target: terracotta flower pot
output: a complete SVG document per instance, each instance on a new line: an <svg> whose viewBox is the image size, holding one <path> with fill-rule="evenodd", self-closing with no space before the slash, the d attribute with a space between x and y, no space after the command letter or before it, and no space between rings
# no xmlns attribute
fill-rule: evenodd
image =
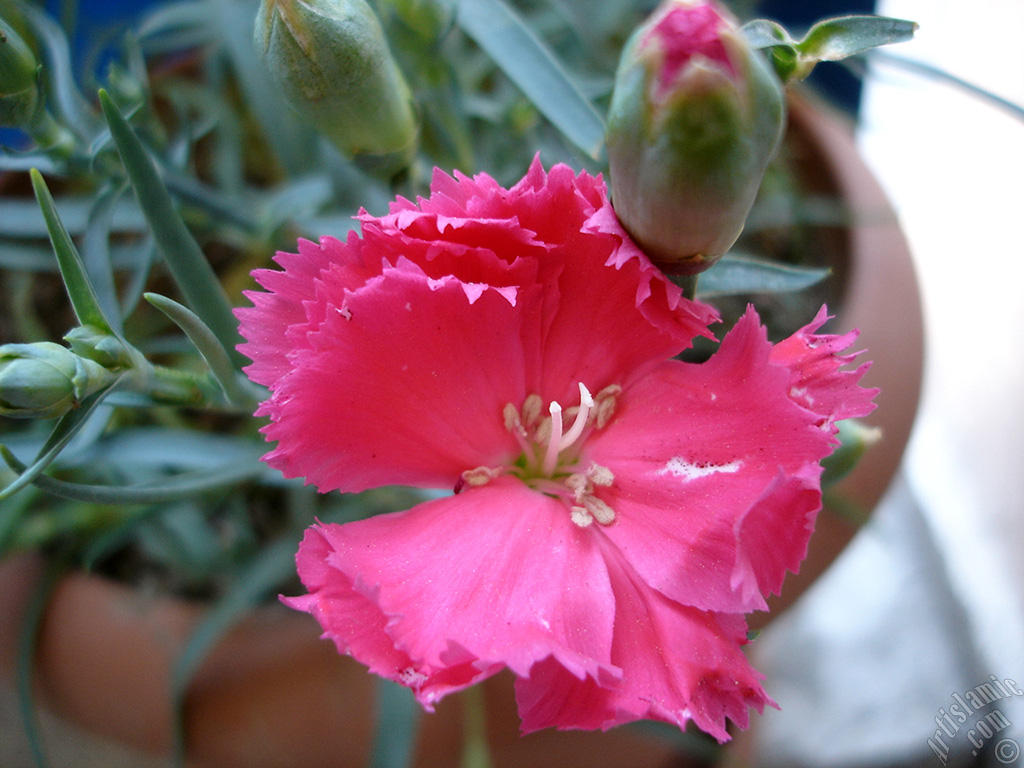
<svg viewBox="0 0 1024 768"><path fill-rule="evenodd" d="M826 107L798 98L791 101L790 118L792 127L807 139L805 166L816 170L825 193L841 201L850 219L846 231L848 252L843 297L834 328L843 332L857 327L861 333L854 348L867 350L863 357L873 363L861 382L864 386L880 388L876 410L862 421L881 430L882 439L871 447L849 475L830 489L830 494L851 508L867 515L877 505L898 470L916 415L923 377L924 335L920 292L909 248L896 216L881 187L863 161L855 145L851 126L837 113L830 113ZM768 601L772 611L751 617L751 626L759 626L794 602L839 554L859 528L848 516L827 507L818 517L807 555L799 574L789 574L781 595Z"/></svg>
<svg viewBox="0 0 1024 768"><path fill-rule="evenodd" d="M319 627L308 617L273 604L254 612L220 642L192 680L186 702L187 741L190 765L259 768L366 765L374 722L374 682L359 664L336 653L333 644L319 639ZM132 589L95 576L77 573L61 581L49 604L38 645L37 674L43 701L53 712L102 736L148 752L167 753L172 742L169 690L172 665L206 607ZM810 166L818 169L828 188L845 199L854 219L847 235L850 252L846 293L837 327L862 329L858 348L867 348L874 363L863 383L881 388L877 410L866 422L881 427L885 436L836 490L862 509L874 508L896 471L914 419L921 379L923 338L917 287L907 246L879 187L858 157L847 129L798 101L792 111L793 124L805 134ZM509 676L503 674L485 683L489 735L496 766L680 766L671 746L627 727L606 733L546 732L520 738ZM458 763L462 729L459 697L450 697L420 721L416 766L450 766ZM791 603L832 561L857 529L837 515L823 512L800 575L788 579L781 598L771 601L776 612ZM24 587L36 567L28 557L0 568L0 643L7 641L24 602ZM9 652L0 661L9 672L12 657ZM751 617L756 625L769 615Z"/></svg>

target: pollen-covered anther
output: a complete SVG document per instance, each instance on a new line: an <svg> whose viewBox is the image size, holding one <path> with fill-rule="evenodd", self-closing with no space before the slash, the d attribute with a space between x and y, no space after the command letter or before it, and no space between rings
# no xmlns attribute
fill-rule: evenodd
<svg viewBox="0 0 1024 768"><path fill-rule="evenodd" d="M486 484L495 478L503 474L502 470L484 466L481 466L474 469L464 471L461 476L462 484L470 486L481 486Z"/></svg>
<svg viewBox="0 0 1024 768"><path fill-rule="evenodd" d="M617 404L617 397L622 391L622 386L615 384L604 387L594 398L594 409L593 413L596 429L603 429L611 419L614 414Z"/></svg>
<svg viewBox="0 0 1024 768"><path fill-rule="evenodd" d="M586 509L599 524L608 525L614 522L616 515L613 509L605 502L593 495L584 496L583 503Z"/></svg>
<svg viewBox="0 0 1024 768"><path fill-rule="evenodd" d="M570 514L572 522L579 527L584 528L590 526L594 521L593 517L584 507L578 506L573 506L570 511Z"/></svg>
<svg viewBox="0 0 1024 768"><path fill-rule="evenodd" d="M504 426L512 434L521 436L525 438L528 434L522 420L519 412L512 403L508 403L504 406L503 413Z"/></svg>
<svg viewBox="0 0 1024 768"><path fill-rule="evenodd" d="M539 419L543 409L543 401L539 395L534 393L527 396L524 401L522 409L522 415L523 421L528 429L533 428Z"/></svg>
<svg viewBox="0 0 1024 768"><path fill-rule="evenodd" d="M585 473L590 482L594 485L604 487L610 487L614 481L614 475L608 468L596 463L591 463Z"/></svg>

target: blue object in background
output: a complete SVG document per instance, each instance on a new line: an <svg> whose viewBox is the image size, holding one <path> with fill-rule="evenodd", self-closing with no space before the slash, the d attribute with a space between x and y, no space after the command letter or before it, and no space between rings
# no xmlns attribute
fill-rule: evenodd
<svg viewBox="0 0 1024 768"><path fill-rule="evenodd" d="M95 63L98 75L110 57L96 56L96 46L105 41L114 40L119 32L130 26L151 7L161 0L85 0L74 4L74 33L69 36L75 68L81 86L84 72L90 61ZM0 147L18 150L28 146L28 137L20 130L0 127ZM57 22L62 22L63 3L58 0L47 0L43 7Z"/></svg>

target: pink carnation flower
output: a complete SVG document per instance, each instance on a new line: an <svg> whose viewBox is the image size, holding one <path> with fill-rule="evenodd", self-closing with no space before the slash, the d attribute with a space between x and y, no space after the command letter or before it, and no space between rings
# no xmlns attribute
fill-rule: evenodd
<svg viewBox="0 0 1024 768"><path fill-rule="evenodd" d="M749 709L772 704L740 648L746 641L745 612L760 609L802 559L820 502L820 460L834 448L835 419L870 412L873 392L856 386L864 368L841 371L854 336L815 335L825 315L774 348L751 308L708 362L699 365L670 360L717 319L712 309L688 300L647 261L617 223L601 180L557 165L547 174L537 161L523 180L507 191L488 176L435 175L429 200L395 202L385 217L362 216L362 237L299 243L299 254L277 254L282 269L254 273L266 291L248 294L255 306L239 310L251 377L273 391L258 413L271 417L263 432L278 444L264 459L289 477L303 477L322 490L358 491L390 483L457 491L398 513L309 529L296 559L307 594L284 602L314 615L337 646L382 676L410 687L427 710L443 696L507 668L515 672L523 732L544 728L604 728L647 717L684 726L690 720L720 740L727 740L726 717L746 727Z"/></svg>

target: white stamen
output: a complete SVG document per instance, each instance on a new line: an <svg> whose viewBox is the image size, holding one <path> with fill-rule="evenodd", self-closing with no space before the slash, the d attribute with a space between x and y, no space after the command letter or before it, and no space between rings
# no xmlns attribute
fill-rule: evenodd
<svg viewBox="0 0 1024 768"><path fill-rule="evenodd" d="M606 503L600 499L592 495L589 495L582 499L587 511L602 525L608 525L614 521L616 516L614 510Z"/></svg>
<svg viewBox="0 0 1024 768"><path fill-rule="evenodd" d="M501 470L485 466L481 466L474 469L463 472L461 476L466 485L473 486L481 486L486 484L502 474Z"/></svg>
<svg viewBox="0 0 1024 768"><path fill-rule="evenodd" d="M576 417L571 427L561 438L559 444L559 451L564 450L575 442L580 436L586 426L590 411L594 404L593 398L583 383L579 382L580 396L580 405L576 414Z"/></svg>
<svg viewBox="0 0 1024 768"><path fill-rule="evenodd" d="M519 413L511 402L504 407L503 413L505 428L514 436L524 453L529 453L533 450L528 438L528 434L520 418Z"/></svg>
<svg viewBox="0 0 1024 768"><path fill-rule="evenodd" d="M560 405L557 401L552 401L549 406L549 410L551 417L551 429L547 447L542 464L542 473L548 476L552 475L557 464L558 455L561 449L560 445L562 432L562 409Z"/></svg>
<svg viewBox="0 0 1024 768"><path fill-rule="evenodd" d="M571 519L573 523L582 528L587 527L593 523L594 519L591 515L585 508L578 506L573 506L571 509Z"/></svg>
<svg viewBox="0 0 1024 768"><path fill-rule="evenodd" d="M614 474L606 467L593 463L587 469L586 474L590 481L596 486L609 487L614 483Z"/></svg>
<svg viewBox="0 0 1024 768"><path fill-rule="evenodd" d="M621 386L617 385L609 385L601 390L596 397L596 418L595 420L597 429L603 429L607 424L615 412L617 401L617 397L621 392Z"/></svg>
<svg viewBox="0 0 1024 768"><path fill-rule="evenodd" d="M522 409L522 415L524 423L528 428L532 428L539 418L542 410L543 402L541 398L538 394L534 393L527 396L524 401Z"/></svg>
<svg viewBox="0 0 1024 768"><path fill-rule="evenodd" d="M564 485L572 492L577 502L581 501L583 496L592 490L590 480L584 475L580 473L573 473L564 479Z"/></svg>

